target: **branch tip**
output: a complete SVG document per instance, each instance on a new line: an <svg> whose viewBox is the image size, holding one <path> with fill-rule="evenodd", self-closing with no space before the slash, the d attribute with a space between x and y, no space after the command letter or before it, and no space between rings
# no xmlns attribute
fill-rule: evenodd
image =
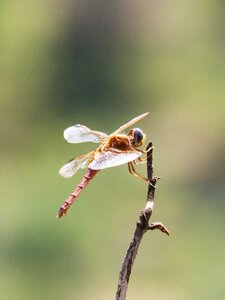
<svg viewBox="0 0 225 300"><path fill-rule="evenodd" d="M148 230L153 230L157 229L166 234L169 236L170 234L169 230L160 222L155 222L153 223L148 225Z"/></svg>

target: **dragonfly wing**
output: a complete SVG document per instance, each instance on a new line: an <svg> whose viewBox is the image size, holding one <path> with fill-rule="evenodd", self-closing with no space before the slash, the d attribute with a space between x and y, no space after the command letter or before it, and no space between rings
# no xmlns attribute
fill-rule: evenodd
<svg viewBox="0 0 225 300"><path fill-rule="evenodd" d="M123 131L127 128L131 126L142 119L143 118L149 114L149 112L145 113L139 116L134 118L130 121L125 124L119 128L114 132L111 135L111 136L122 132Z"/></svg>
<svg viewBox="0 0 225 300"><path fill-rule="evenodd" d="M90 142L99 143L103 140L101 139L105 139L109 136L106 134L101 132L95 131L90 130L89 128L83 125L78 124L67 128L64 132L64 138L70 143L75 143Z"/></svg>
<svg viewBox="0 0 225 300"><path fill-rule="evenodd" d="M107 151L103 153L96 153L94 160L88 165L88 168L95 170L99 170L124 164L128 162L132 161L136 159L143 154L139 151L119 151L121 152L110 150L112 151Z"/></svg>
<svg viewBox="0 0 225 300"><path fill-rule="evenodd" d="M70 178L71 177L80 169L86 168L88 166L89 160L89 159L91 152L89 154L80 156L76 158L71 160L67 163L59 170L59 174L64 177L66 178Z"/></svg>

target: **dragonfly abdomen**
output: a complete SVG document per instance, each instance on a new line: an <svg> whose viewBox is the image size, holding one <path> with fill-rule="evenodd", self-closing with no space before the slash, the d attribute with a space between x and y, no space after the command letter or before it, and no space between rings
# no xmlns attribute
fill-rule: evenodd
<svg viewBox="0 0 225 300"><path fill-rule="evenodd" d="M70 195L65 201L60 208L56 217L59 218L60 218L66 213L69 208L74 202L78 197L82 191L88 184L92 178L96 175L99 170L95 170L89 169L88 170L83 177L81 181Z"/></svg>

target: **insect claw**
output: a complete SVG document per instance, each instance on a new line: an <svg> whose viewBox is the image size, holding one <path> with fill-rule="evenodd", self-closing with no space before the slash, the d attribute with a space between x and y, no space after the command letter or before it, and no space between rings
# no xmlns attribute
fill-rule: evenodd
<svg viewBox="0 0 225 300"><path fill-rule="evenodd" d="M149 149L145 150L144 150L146 154L154 149L154 146L150 147Z"/></svg>
<svg viewBox="0 0 225 300"><path fill-rule="evenodd" d="M155 183L156 185L156 180L155 182L151 180L147 180L147 181L155 190L156 186Z"/></svg>

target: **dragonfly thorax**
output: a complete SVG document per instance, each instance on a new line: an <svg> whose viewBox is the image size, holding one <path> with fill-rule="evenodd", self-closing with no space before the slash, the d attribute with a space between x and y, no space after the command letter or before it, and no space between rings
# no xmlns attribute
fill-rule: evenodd
<svg viewBox="0 0 225 300"><path fill-rule="evenodd" d="M112 136L108 141L108 142L104 148L104 150L108 150L112 148L117 149L121 151L124 151L131 150L131 143L129 137L125 135L119 134Z"/></svg>

